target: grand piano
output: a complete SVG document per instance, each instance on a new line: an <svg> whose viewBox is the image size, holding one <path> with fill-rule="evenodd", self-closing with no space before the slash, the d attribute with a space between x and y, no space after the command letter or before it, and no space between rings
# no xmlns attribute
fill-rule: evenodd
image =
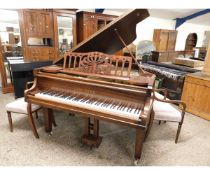
<svg viewBox="0 0 210 175"><path fill-rule="evenodd" d="M84 133L82 137L82 143L98 147L102 140L99 133L99 122L102 120L128 126L136 129L135 152L135 159L140 159L143 143L151 125L151 115L153 99L151 96L153 84L154 86L155 75L150 73L146 72L138 65L138 70L132 70L132 64L137 63L135 57L120 56L112 55L132 42L136 37L136 24L150 15L146 9L136 9L129 11L112 22L87 39L82 42L72 49L65 53L64 58L56 60L53 65L36 70L35 81L32 87L25 91L25 98L28 103L29 121L30 125L35 136L39 138L31 113L31 104L37 104L43 106L45 117L45 129L48 133L52 131L53 115L52 109L67 111L71 113L79 114L84 117Z"/></svg>

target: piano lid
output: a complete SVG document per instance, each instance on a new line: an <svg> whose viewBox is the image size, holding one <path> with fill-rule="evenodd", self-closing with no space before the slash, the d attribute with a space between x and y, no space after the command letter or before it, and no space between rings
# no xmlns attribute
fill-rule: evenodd
<svg viewBox="0 0 210 175"><path fill-rule="evenodd" d="M71 49L70 51L75 52L86 52L95 51L102 52L108 54L113 54L122 49L125 47L121 41L116 33L116 30L121 37L124 41L126 45L128 45L134 41L136 37L136 24L143 20L149 16L149 13L147 9L133 9L135 10L130 10L124 14L108 24L103 28L92 35L85 40L80 43L76 46ZM63 60L63 58L59 59L54 62L57 63Z"/></svg>

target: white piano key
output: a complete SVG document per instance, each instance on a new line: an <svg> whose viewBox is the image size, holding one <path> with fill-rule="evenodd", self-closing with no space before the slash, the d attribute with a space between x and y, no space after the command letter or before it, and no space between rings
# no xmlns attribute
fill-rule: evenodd
<svg viewBox="0 0 210 175"><path fill-rule="evenodd" d="M53 91L54 92L50 93L42 92L34 95L38 97L44 99L58 102L71 105L77 107L81 107L86 109L93 110L123 117L134 119L138 119L138 118L140 114L141 110L136 110L137 107L138 109L138 105L132 105L134 106L129 105L125 105L127 104L119 101L117 102L113 100L107 99L101 99L101 97L97 99L96 97L87 96L83 96L79 94L73 93L75 94L66 95L66 97L63 96L66 94L57 92L57 93Z"/></svg>

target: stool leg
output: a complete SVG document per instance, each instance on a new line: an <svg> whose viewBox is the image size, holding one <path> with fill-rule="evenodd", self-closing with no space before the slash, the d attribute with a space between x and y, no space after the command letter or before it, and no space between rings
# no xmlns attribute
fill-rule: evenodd
<svg viewBox="0 0 210 175"><path fill-rule="evenodd" d="M11 112L7 111L9 124L10 130L12 133L13 131L13 126L12 121Z"/></svg>
<svg viewBox="0 0 210 175"><path fill-rule="evenodd" d="M179 123L177 132L175 142L177 144L180 133L182 125L182 123Z"/></svg>
<svg viewBox="0 0 210 175"><path fill-rule="evenodd" d="M31 108L31 104L29 102L27 108L28 111L28 115L29 123L34 134L36 138L39 138L38 131L37 133L36 127L34 122Z"/></svg>
<svg viewBox="0 0 210 175"><path fill-rule="evenodd" d="M38 119L38 113L39 112L35 111L36 119Z"/></svg>

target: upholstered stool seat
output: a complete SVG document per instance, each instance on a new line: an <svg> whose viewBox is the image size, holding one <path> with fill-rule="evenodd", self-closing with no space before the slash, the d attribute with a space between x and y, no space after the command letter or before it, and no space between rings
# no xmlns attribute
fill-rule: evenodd
<svg viewBox="0 0 210 175"><path fill-rule="evenodd" d="M25 102L24 97L17 99L14 101L6 105L6 109L8 116L9 124L11 133L12 131L13 133L13 127L11 113L17 113L24 114L28 115L27 106L27 102ZM41 107L38 105L32 104L32 112L31 110L32 114L34 112L36 113L36 117L38 118L37 109L38 111Z"/></svg>
<svg viewBox="0 0 210 175"><path fill-rule="evenodd" d="M180 110L179 110L172 104L167 103L163 102L162 102L155 100L153 105L153 109L155 113L155 115L154 119L158 120L167 121L177 122L181 122L182 117L181 113L182 114Z"/></svg>
<svg viewBox="0 0 210 175"><path fill-rule="evenodd" d="M27 102L25 102L24 97L20 98L19 98L12 102L6 105L6 110L11 112L16 113L28 114L27 109ZM32 107L32 112L33 112L41 107L38 105L33 104Z"/></svg>

